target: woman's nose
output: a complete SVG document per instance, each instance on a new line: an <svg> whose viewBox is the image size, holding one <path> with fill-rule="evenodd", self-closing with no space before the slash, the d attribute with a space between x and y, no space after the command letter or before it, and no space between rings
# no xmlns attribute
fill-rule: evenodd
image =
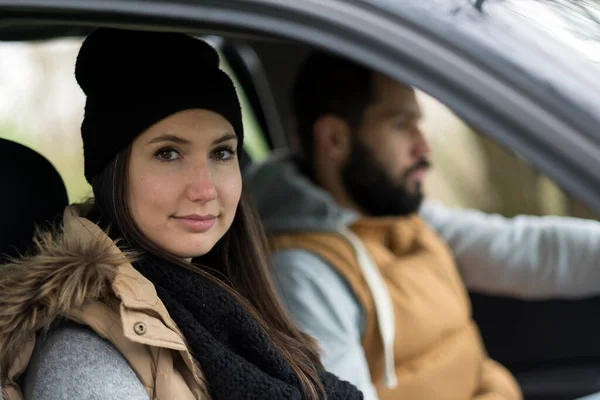
<svg viewBox="0 0 600 400"><path fill-rule="evenodd" d="M207 202L216 199L217 193L212 175L208 169L204 167L202 168L197 168L191 172L191 175L187 190L189 200L196 202Z"/></svg>

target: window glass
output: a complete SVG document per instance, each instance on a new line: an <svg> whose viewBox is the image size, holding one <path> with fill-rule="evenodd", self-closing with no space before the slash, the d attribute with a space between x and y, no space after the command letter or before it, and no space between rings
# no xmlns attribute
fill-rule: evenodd
<svg viewBox="0 0 600 400"><path fill-rule="evenodd" d="M508 4L511 10L530 21L555 40L562 42L572 48L579 51L585 56L595 62L600 64L600 4L595 0L508 0Z"/></svg>
<svg viewBox="0 0 600 400"><path fill-rule="evenodd" d="M83 116L85 100L84 95L74 79L74 68L76 56L81 43L80 40L69 39L35 43L0 43L0 91L3 95L0 99L0 136L24 144L45 156L59 171L67 187L70 201L80 201L91 195L91 189L85 180L83 174L83 163L82 142L80 136L80 127Z"/></svg>

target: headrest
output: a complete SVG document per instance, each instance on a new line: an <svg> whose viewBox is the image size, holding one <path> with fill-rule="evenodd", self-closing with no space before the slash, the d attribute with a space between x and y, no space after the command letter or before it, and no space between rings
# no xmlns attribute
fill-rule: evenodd
<svg viewBox="0 0 600 400"><path fill-rule="evenodd" d="M50 162L38 153L24 146L11 141L0 139L0 194L0 259L6 255L15 256L26 251L30 245L36 226L43 226L52 222L61 215L68 202L67 191L59 174Z"/></svg>

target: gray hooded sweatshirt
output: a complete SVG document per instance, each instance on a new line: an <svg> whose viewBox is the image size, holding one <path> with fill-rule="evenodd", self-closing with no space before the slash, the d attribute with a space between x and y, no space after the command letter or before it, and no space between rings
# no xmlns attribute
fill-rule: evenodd
<svg viewBox="0 0 600 400"><path fill-rule="evenodd" d="M575 218L518 216L510 219L473 210L447 208L432 201L425 201L419 213L450 247L467 289L490 294L505 295L523 299L576 298L600 293L600 269L596 266L600 258L600 223ZM323 363L329 371L355 384L365 395L366 400L377 399L361 343L362 332L365 316L360 304L345 280L336 270L316 254L300 249L292 249L274 253L272 257L276 284L284 303L301 329L314 337L321 347ZM275 153L268 161L250 167L243 178L258 207L267 234L288 233L308 231L337 232L346 237L355 250L375 303L386 356L387 386L393 386L393 321L386 287L366 251L347 228L360 216L356 213L338 206L329 194L301 174L288 153Z"/></svg>

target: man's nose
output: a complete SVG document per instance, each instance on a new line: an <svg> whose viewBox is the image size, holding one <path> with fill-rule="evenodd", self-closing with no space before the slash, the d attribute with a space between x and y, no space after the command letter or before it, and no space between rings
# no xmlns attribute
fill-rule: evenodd
<svg viewBox="0 0 600 400"><path fill-rule="evenodd" d="M413 155L418 158L428 157L431 153L431 147L428 139L421 129L416 129L414 134L414 138Z"/></svg>

